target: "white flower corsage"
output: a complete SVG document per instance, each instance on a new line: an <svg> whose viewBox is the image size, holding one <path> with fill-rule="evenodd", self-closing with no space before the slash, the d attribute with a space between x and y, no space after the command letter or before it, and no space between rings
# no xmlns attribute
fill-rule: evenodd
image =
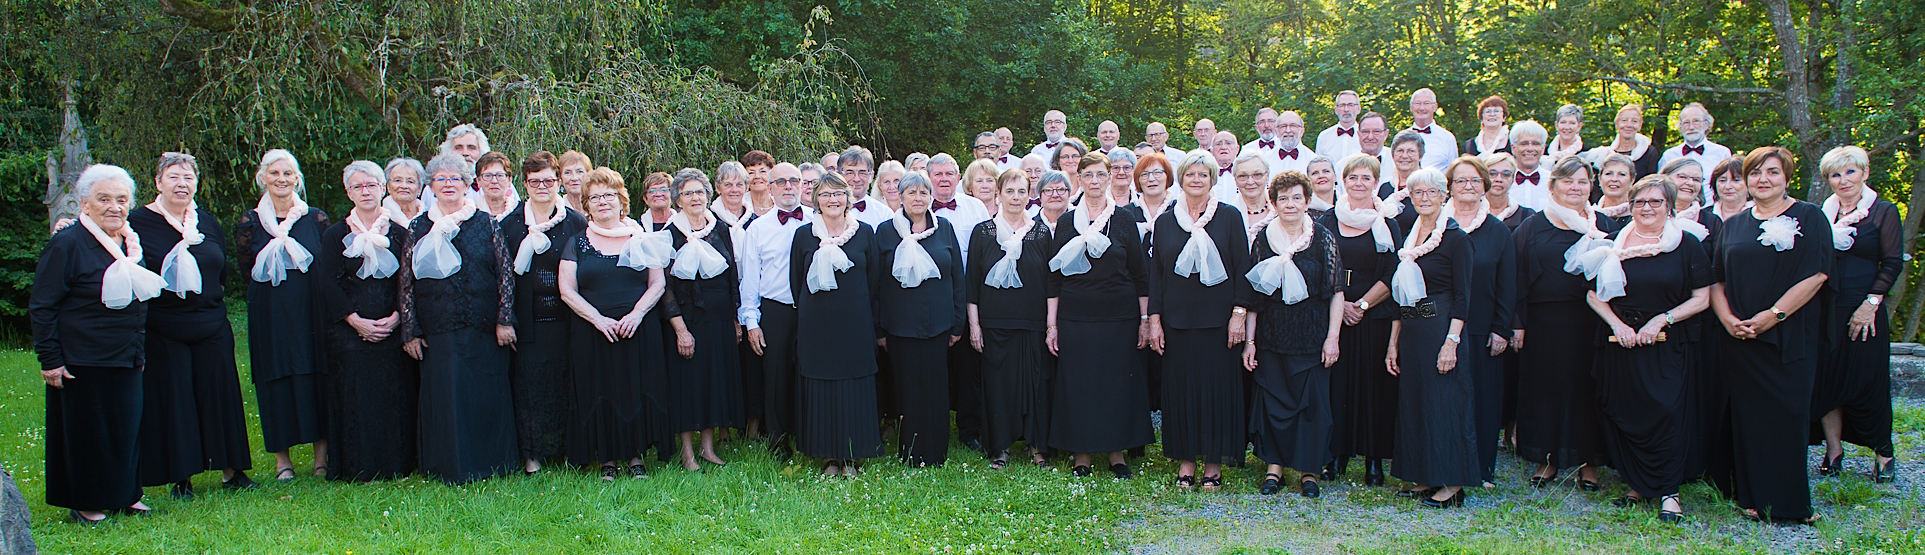
<svg viewBox="0 0 1925 555"><path fill-rule="evenodd" d="M1758 239L1761 244L1772 247L1780 252L1792 249L1795 245L1795 237L1802 235L1798 221L1788 216L1780 215L1761 223L1762 231Z"/></svg>

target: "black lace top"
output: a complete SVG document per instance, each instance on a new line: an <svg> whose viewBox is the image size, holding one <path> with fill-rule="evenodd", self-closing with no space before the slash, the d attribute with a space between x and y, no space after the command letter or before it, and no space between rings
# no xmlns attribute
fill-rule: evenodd
<svg viewBox="0 0 1925 555"><path fill-rule="evenodd" d="M433 226L431 218L419 217L412 222L407 256L401 257L399 296L403 342L426 335L444 333L478 326L514 325L514 275L511 268L513 255L506 247L495 221L484 213L479 212L462 223L451 242L462 258L460 270L445 279L415 279L412 254L416 246Z"/></svg>
<svg viewBox="0 0 1925 555"><path fill-rule="evenodd" d="M986 282L988 272L1005 254L997 237L997 224L991 219L978 224L971 235L966 268L968 279L966 294L968 303L978 305L978 324L985 329L1015 329L1044 332L1047 310L1045 285L1048 279L1048 259L1055 254L1054 241L1049 228L1040 216L1035 216L1028 232L1023 237L1020 257L1017 262L1017 275L1024 286L1015 288L990 287Z"/></svg>
<svg viewBox="0 0 1925 555"><path fill-rule="evenodd" d="M730 263L728 269L713 278L685 280L670 275L663 303L675 306L674 312L666 313L668 318L678 314L689 320L706 321L710 318L733 320L740 302L738 276L730 227L724 223L719 225L703 239ZM687 236L678 228L670 226L673 246L678 252L688 241Z"/></svg>
<svg viewBox="0 0 1925 555"><path fill-rule="evenodd" d="M398 285L400 270L386 278L360 279L358 272L363 263L362 259L343 257L346 239L351 231L347 223L343 220L324 231L321 251L315 253L319 288L324 299L323 323L336 340L332 345L356 349L391 348L398 345L401 334L392 334L382 343L370 343L360 340L351 327L342 322L350 313L369 319L382 319L398 311ZM408 230L402 224L390 223L386 232L390 245L388 250L400 260L407 256Z"/></svg>
<svg viewBox="0 0 1925 555"><path fill-rule="evenodd" d="M1329 328L1331 298L1345 292L1340 275L1343 264L1333 233L1322 225L1311 223L1315 235L1305 250L1294 254L1290 260L1302 274L1308 296L1294 304L1286 304L1281 300L1282 288L1267 295L1246 286L1241 304L1251 309L1257 316L1256 341L1258 349L1281 354L1319 354ZM1259 232L1253 248L1252 267L1278 255L1264 232Z"/></svg>
<svg viewBox="0 0 1925 555"><path fill-rule="evenodd" d="M1904 245L1901 216L1893 204L1880 199L1869 208L1867 217L1856 223L1853 247L1844 251L1833 250L1832 281L1837 287L1836 306L1855 306L1863 302L1867 295L1884 295L1891 289L1904 268Z"/></svg>
<svg viewBox="0 0 1925 555"><path fill-rule="evenodd" d="M558 282L558 269L562 253L570 238L584 231L587 220L579 213L557 203L557 208L568 211L562 221L545 233L552 243L547 251L534 255L528 271L515 277L515 302L518 333L531 333L527 327L536 322L566 322L565 318L573 315L561 301ZM497 222L509 256L511 270L522 241L529 233L524 209L518 208Z"/></svg>

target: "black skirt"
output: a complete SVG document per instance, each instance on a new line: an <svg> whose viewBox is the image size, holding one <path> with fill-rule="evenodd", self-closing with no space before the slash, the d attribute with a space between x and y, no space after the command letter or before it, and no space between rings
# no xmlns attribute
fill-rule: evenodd
<svg viewBox="0 0 1925 555"><path fill-rule="evenodd" d="M1597 407L1597 386L1592 374L1600 320L1584 301L1530 303L1531 327L1526 330L1524 350L1520 354L1519 400L1517 418L1518 456L1527 462L1567 469L1586 464L1604 464L1607 460L1601 436L1602 425Z"/></svg>
<svg viewBox="0 0 1925 555"><path fill-rule="evenodd" d="M1692 422L1685 428L1691 436L1687 443L1685 478L1701 477L1726 497L1735 497L1733 470L1733 448L1729 401L1730 385L1727 378L1729 362L1721 355L1727 342L1737 341L1726 332L1712 314L1704 313L1694 318L1699 321L1699 343L1692 353L1694 366L1691 388L1693 397L1689 413Z"/></svg>
<svg viewBox="0 0 1925 555"><path fill-rule="evenodd" d="M1486 481L1494 481L1500 429L1504 427L1503 410L1505 403L1506 360L1511 353L1508 349L1498 356L1491 356L1489 346L1490 334L1465 331L1463 338L1467 344L1466 357L1459 361L1459 368L1470 373L1475 401L1475 418L1476 448L1478 452L1480 468Z"/></svg>
<svg viewBox="0 0 1925 555"><path fill-rule="evenodd" d="M392 336L375 348L341 344L346 341L360 341L353 333L336 333L329 362L335 366L327 377L330 388L329 437L329 479L367 481L406 477L416 468L417 428L417 410L420 397L420 374L417 362L406 354L397 336ZM348 327L344 322L330 325Z"/></svg>
<svg viewBox="0 0 1925 555"><path fill-rule="evenodd" d="M888 337L886 349L891 363L894 405L899 410L901 418L899 426L899 457L909 466L941 466L946 460L950 439L950 405L949 374L947 370L948 334L941 334L933 338Z"/></svg>
<svg viewBox="0 0 1925 555"><path fill-rule="evenodd" d="M578 318L571 318L573 328L570 335L572 370L569 383L573 400L568 418L568 459L572 464L586 466L605 461L620 464L642 456L649 445L664 442L669 435L668 416L660 397L665 391L666 372L658 318L646 317L633 336L611 343L592 324Z"/></svg>
<svg viewBox="0 0 1925 555"><path fill-rule="evenodd" d="M1399 384L1397 441L1391 475L1405 481L1435 487L1476 486L1482 483L1483 474L1475 443L1475 397L1472 370L1466 367L1469 346L1457 344L1458 366L1441 374L1437 368L1438 357L1449 329L1450 319L1440 316L1403 319L1398 341ZM1449 296L1431 296L1426 301L1449 306Z"/></svg>
<svg viewBox="0 0 1925 555"><path fill-rule="evenodd" d="M668 381L672 429L678 432L697 431L712 428L741 427L744 422L742 403L740 363L732 321L722 317L690 318L685 316L684 321L695 342L693 357L684 359L675 349L673 329L666 329L664 346L668 369ZM722 303L727 299L704 299L714 303Z"/></svg>
<svg viewBox="0 0 1925 555"><path fill-rule="evenodd" d="M320 374L296 374L270 380L256 380L255 385L265 450L271 453L285 452L295 445L308 444L324 439L325 404L323 398L325 385Z"/></svg>
<svg viewBox="0 0 1925 555"><path fill-rule="evenodd" d="M1150 420L1148 387L1143 351L1137 348L1138 321L1060 321L1059 326L1057 371L1051 384L1049 441L1052 448L1075 453L1103 453L1126 450L1147 445L1155 440Z"/></svg>
<svg viewBox="0 0 1925 555"><path fill-rule="evenodd" d="M1893 457L1892 427L1893 423L1890 371L1890 326L1887 311L1882 308L1876 311L1875 334L1865 341L1852 340L1844 333L1857 306L1833 306L1831 320L1825 325L1837 329L1829 330L1830 354L1818 368L1810 415L1815 421L1835 409L1842 415L1842 440L1874 450L1880 456ZM1822 430L1814 427L1813 441L1823 440Z"/></svg>
<svg viewBox="0 0 1925 555"><path fill-rule="evenodd" d="M1389 374L1385 365L1389 341L1390 319L1372 319L1368 316L1356 325L1343 327L1340 332L1340 361L1333 368L1330 392L1333 426L1331 447L1336 459L1346 460L1354 456L1361 456L1367 459L1384 459L1393 456L1399 391L1397 377Z"/></svg>
<svg viewBox="0 0 1925 555"><path fill-rule="evenodd" d="M570 321L578 318L569 317L552 321L526 323L519 328L530 332L528 337L517 337L513 368L510 379L521 458L539 461L562 456L564 449L567 411L572 399L569 392Z"/></svg>
<svg viewBox="0 0 1925 555"><path fill-rule="evenodd" d="M1242 346L1228 347L1228 327L1201 329L1165 329L1165 371L1162 382L1163 396L1162 446L1164 455L1174 460L1241 466L1245 458L1249 414L1245 412L1246 401L1244 383L1246 373L1241 364Z"/></svg>
<svg viewBox="0 0 1925 555"><path fill-rule="evenodd" d="M796 377L797 450L811 457L840 460L876 458L885 454L878 425L879 417L875 395L874 375L860 377L837 380L825 380L800 376ZM867 351L856 356L870 356Z"/></svg>
<svg viewBox="0 0 1925 555"><path fill-rule="evenodd" d="M1783 351L1779 346L1757 340L1735 340L1724 342L1723 355L1727 363L1734 456L1734 486L1739 507L1753 509L1772 519L1796 521L1810 518L1812 511L1806 458L1811 388L1815 380L1817 362L1808 358L1790 361L1783 360Z"/></svg>
<svg viewBox="0 0 1925 555"><path fill-rule="evenodd" d="M75 378L62 381L64 388L45 387L46 401L45 501L48 505L90 511L125 508L140 500L142 493L138 478L140 454L139 430L142 413L142 379L139 369L69 366L65 370Z"/></svg>
<svg viewBox="0 0 1925 555"><path fill-rule="evenodd" d="M1051 378L1056 365L1047 352L1044 332L1027 330L983 328L982 371L986 411L983 443L988 454L994 456L1008 450L1019 439L1036 449L1048 449L1049 406Z"/></svg>
<svg viewBox="0 0 1925 555"><path fill-rule="evenodd" d="M1648 500L1676 493L1685 478L1689 409L1692 401L1691 380L1691 359L1686 338L1679 335L1656 344L1629 349L1610 344L1600 347L1594 372L1598 390L1598 403L1604 423L1603 435L1611 463L1631 488ZM1626 318L1626 323L1636 329L1643 327L1642 319Z"/></svg>
<svg viewBox="0 0 1925 555"><path fill-rule="evenodd" d="M1259 349L1257 353L1258 368L1252 373L1253 382L1249 429L1256 456L1264 462L1304 472L1314 472L1332 458L1329 447L1332 422L1329 400L1331 369L1323 366L1319 355L1285 355Z"/></svg>
<svg viewBox="0 0 1925 555"><path fill-rule="evenodd" d="M508 348L497 346L493 326L476 326L426 336L420 374L418 456L422 472L448 483L458 484L505 474L520 466L509 376L510 364Z"/></svg>
<svg viewBox="0 0 1925 555"><path fill-rule="evenodd" d="M142 486L159 486L188 479L202 471L222 469L248 470L252 468L245 409L235 360L235 340L230 323L224 317L191 323L152 323L146 334L146 366L142 372L144 400L140 434L141 448L140 482Z"/></svg>

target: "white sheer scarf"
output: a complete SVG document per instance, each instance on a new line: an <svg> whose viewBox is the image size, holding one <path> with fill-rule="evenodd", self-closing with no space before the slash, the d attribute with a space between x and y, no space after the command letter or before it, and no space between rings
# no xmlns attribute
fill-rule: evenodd
<svg viewBox="0 0 1925 555"><path fill-rule="evenodd" d="M852 239L862 224L851 214L845 214L844 218L845 230L834 236L829 235L821 213L813 215L812 232L819 241L819 245L811 260L810 265L806 273L806 280L810 293L833 290L840 288L835 273L847 271L853 266L853 262L841 247Z"/></svg>
<svg viewBox="0 0 1925 555"><path fill-rule="evenodd" d="M538 221L538 217L534 212L533 203L524 202L521 206L524 217L524 223L527 227L527 233L517 246L517 253L514 260L514 270L516 274L524 274L531 268L533 256L547 252L552 246L552 239L547 235L548 231L565 220L569 209L562 203L552 203L553 216L544 221Z"/></svg>
<svg viewBox="0 0 1925 555"><path fill-rule="evenodd" d="M110 237L88 216L82 215L77 220L115 260L105 269L101 286L101 300L103 305L111 309L123 309L135 301L145 301L159 295L165 283L161 276L141 266L142 253L139 236L131 227L124 224L120 231L120 243Z"/></svg>
<svg viewBox="0 0 1925 555"><path fill-rule="evenodd" d="M1077 235L1066 242L1050 261L1050 269L1066 276L1076 275L1088 272L1091 268L1091 258L1099 258L1110 247L1112 242L1105 232L1116 207L1114 203L1106 201L1103 210L1092 219L1088 209L1088 203L1080 203L1073 211L1072 223Z"/></svg>
<svg viewBox="0 0 1925 555"><path fill-rule="evenodd" d="M1272 251L1279 254L1256 263L1245 276L1256 291L1269 295L1281 291L1281 300L1286 304L1295 304L1307 298L1307 286L1301 271L1293 262L1295 254L1306 250L1315 235L1315 228L1306 211L1300 218L1300 233L1293 237L1285 230L1282 218L1273 218L1264 226L1262 235Z"/></svg>
<svg viewBox="0 0 1925 555"><path fill-rule="evenodd" d="M289 235L292 228L307 213L308 207L300 198L294 197L284 218L274 213L271 195L264 193L256 208L261 226L273 237L256 256L256 260L250 275L256 281L278 285L284 280L289 269L306 272L314 258L312 254Z"/></svg>
<svg viewBox="0 0 1925 555"><path fill-rule="evenodd" d="M156 210L183 237L163 258L159 274L165 282L165 290L175 292L179 297L184 299L188 293L203 293L203 278L196 259L189 249L193 246L204 242L204 235L198 230L198 204L190 201L183 219L177 219L163 207Z"/></svg>
<svg viewBox="0 0 1925 555"><path fill-rule="evenodd" d="M899 209L891 221L902 242L896 247L892 267L892 274L906 288L918 287L923 281L934 278L940 278L940 271L926 249L920 245L920 241L930 236L940 228L938 216L931 212L925 212L924 218L927 222L927 228L920 233L911 233L912 225L907 218L905 210Z"/></svg>
<svg viewBox="0 0 1925 555"><path fill-rule="evenodd" d="M444 279L460 271L463 262L460 253L452 244L452 238L459 233L461 225L478 212L473 202L464 198L461 207L452 213L443 214L438 202L430 206L424 213L433 225L415 245L412 257L414 277L418 279Z"/></svg>
<svg viewBox="0 0 1925 555"><path fill-rule="evenodd" d="M674 277L685 280L702 279L711 279L724 273L729 267L729 262L706 238L721 225L728 225L721 222L716 213L705 209L707 225L699 229L694 229L686 213L677 211L670 219L670 224L684 235L686 242L674 255L675 260L670 271Z"/></svg>
<svg viewBox="0 0 1925 555"><path fill-rule="evenodd" d="M355 274L362 279L384 279L393 275L399 268L398 258L390 251L391 241L386 235L390 224L390 216L386 210L377 210L377 218L370 224L363 224L358 216L351 211L344 219L351 231L343 240L344 245L343 258L360 258L363 262Z"/></svg>

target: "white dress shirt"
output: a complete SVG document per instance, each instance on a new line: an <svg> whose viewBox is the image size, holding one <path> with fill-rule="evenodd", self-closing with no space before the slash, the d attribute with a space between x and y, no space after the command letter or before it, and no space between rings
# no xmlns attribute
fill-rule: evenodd
<svg viewBox="0 0 1925 555"><path fill-rule="evenodd" d="M1682 143L1671 147L1662 154L1658 164L1660 170L1675 160L1681 158L1689 158L1697 160L1703 169L1703 175L1709 176L1718 163L1722 162L1732 156L1732 149L1706 139L1698 145L1693 145L1694 153L1686 154L1682 151L1688 144ZM1702 187L1700 202L1709 204L1710 195L1715 189L1715 184L1708 184ZM1702 147L1703 152L1695 152L1696 147Z"/></svg>
<svg viewBox="0 0 1925 555"><path fill-rule="evenodd" d="M1269 168L1270 175L1274 175L1278 171L1275 163L1277 159L1278 141L1274 139L1259 139L1243 144L1238 157L1245 153L1256 152L1266 163Z"/></svg>
<svg viewBox="0 0 1925 555"><path fill-rule="evenodd" d="M1548 166L1541 164L1532 172L1525 172L1519 169L1509 193L1509 197L1514 204L1537 211L1541 211L1550 203L1548 186L1550 182ZM1538 175L1537 183L1525 183L1526 175Z"/></svg>
<svg viewBox="0 0 1925 555"><path fill-rule="evenodd" d="M992 214L980 200L966 195L958 195L953 198L957 205L954 210L946 207L932 211L937 215L950 221L957 237L963 260L967 260L969 237L976 225L991 218Z"/></svg>
<svg viewBox="0 0 1925 555"><path fill-rule="evenodd" d="M854 213L857 220L874 228L894 218L894 212L890 210L886 202L877 195L865 195L862 199L854 201L850 208Z"/></svg>
<svg viewBox="0 0 1925 555"><path fill-rule="evenodd" d="M1316 154L1308 147L1300 144L1291 149L1284 149L1280 148L1266 160L1270 168L1269 178L1273 179L1277 175L1287 171L1305 172L1310 158ZM1295 153L1294 157L1289 155Z"/></svg>
<svg viewBox="0 0 1925 555"><path fill-rule="evenodd" d="M1022 162L1022 157L1014 154L1005 154L991 159L996 160L999 175L1004 172L1014 169L1020 169Z"/></svg>
<svg viewBox="0 0 1925 555"><path fill-rule="evenodd" d="M1034 145L1031 150L1031 154L1040 155L1046 162L1051 159L1055 149L1060 145L1061 140L1051 142L1044 142Z"/></svg>
<svg viewBox="0 0 1925 555"><path fill-rule="evenodd" d="M1449 163L1458 157L1458 144L1454 135L1439 123L1433 121L1430 125L1424 128L1412 127L1408 129L1419 131L1421 136L1425 138L1425 152L1419 165L1443 171L1448 167ZM1426 128L1430 133L1422 133Z"/></svg>
<svg viewBox="0 0 1925 555"><path fill-rule="evenodd" d="M1333 165L1340 164L1342 160L1350 155L1362 151L1357 134L1359 126L1354 125L1347 129L1349 133L1345 135L1339 135L1339 130L1344 128L1339 124L1330 127L1322 131L1317 138L1315 149L1317 153L1329 158L1333 161Z"/></svg>
<svg viewBox="0 0 1925 555"><path fill-rule="evenodd" d="M1230 168L1218 168L1218 175L1212 190L1212 196L1218 200L1227 202L1238 195L1238 188L1235 182L1234 172L1230 171L1234 166ZM1180 194L1180 185L1173 185L1169 188L1176 189L1169 194ZM1180 182L1182 176L1172 176L1174 182Z"/></svg>
<svg viewBox="0 0 1925 555"><path fill-rule="evenodd" d="M803 205L804 217L783 222L771 211L758 216L747 225L747 239L743 241L745 252L739 256L741 281L740 287L741 305L738 311L738 321L747 329L759 329L761 300L765 298L785 304L794 305L794 300L790 280L790 257L796 230L813 218L814 210Z"/></svg>
<svg viewBox="0 0 1925 555"><path fill-rule="evenodd" d="M1180 163L1187 152L1167 145L1163 147L1162 152L1172 167Z"/></svg>

